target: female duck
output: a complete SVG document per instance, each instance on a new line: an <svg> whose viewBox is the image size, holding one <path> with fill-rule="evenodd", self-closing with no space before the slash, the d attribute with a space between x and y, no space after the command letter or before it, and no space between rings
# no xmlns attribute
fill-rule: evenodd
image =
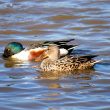
<svg viewBox="0 0 110 110"><path fill-rule="evenodd" d="M42 57L45 58L41 63L40 67L42 70L43 71L47 71L45 72L52 71L68 71L79 70L88 69L92 67L97 63L100 61L96 61L91 58L97 57L96 56L96 55L76 57L72 56L66 56L62 58L60 58L60 54L59 47L56 45L52 45L50 46L49 46L47 51L44 52Z"/></svg>

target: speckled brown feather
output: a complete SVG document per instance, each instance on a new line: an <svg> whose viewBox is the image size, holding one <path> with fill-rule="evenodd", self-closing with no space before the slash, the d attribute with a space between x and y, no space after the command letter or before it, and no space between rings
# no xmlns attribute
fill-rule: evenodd
<svg viewBox="0 0 110 110"><path fill-rule="evenodd" d="M77 56L67 56L60 58L59 57L59 50L58 46L54 45L51 46L50 45L48 49L45 53L47 57L48 55L48 58L44 59L41 64L41 69L44 71L67 71L80 70L92 68L98 61L93 60L93 58L97 56L98 55L91 55L79 56L81 57Z"/></svg>
<svg viewBox="0 0 110 110"><path fill-rule="evenodd" d="M69 71L78 70L81 69L79 70L83 69L87 69L92 68L96 61L92 59L92 56L90 59L90 56L76 57L72 56L74 57L70 56L66 56L62 58L55 61L51 61L51 59L49 62L49 60L45 62L45 66L44 69L45 67L44 71Z"/></svg>

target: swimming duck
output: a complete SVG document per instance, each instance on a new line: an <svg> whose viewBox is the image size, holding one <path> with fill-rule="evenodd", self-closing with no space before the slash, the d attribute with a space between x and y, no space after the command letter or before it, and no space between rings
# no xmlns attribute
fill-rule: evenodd
<svg viewBox="0 0 110 110"><path fill-rule="evenodd" d="M41 55L44 51L46 51L49 44L48 45L49 41L47 43L47 41L45 42L37 47L30 49L25 49L21 43L17 42L11 42L5 47L3 55L3 58L10 58L19 60L24 61L30 61ZM61 46L60 51L61 54L59 55L63 56L69 53L73 50L76 45L66 45L67 41L68 43L69 41L70 40L66 41L63 42L63 40L61 41L56 41L51 43L58 44L59 46L60 48Z"/></svg>
<svg viewBox="0 0 110 110"><path fill-rule="evenodd" d="M98 55L93 55L79 56L81 57L75 56L71 56L67 55L69 56L65 56L61 58L60 59L60 54L59 47L56 45L50 45L46 51L42 54L42 57L45 58L41 63L40 66L41 70L46 72L53 71L66 71L81 70L88 69L92 68L95 64L99 62L99 61L94 60L93 58L97 56Z"/></svg>

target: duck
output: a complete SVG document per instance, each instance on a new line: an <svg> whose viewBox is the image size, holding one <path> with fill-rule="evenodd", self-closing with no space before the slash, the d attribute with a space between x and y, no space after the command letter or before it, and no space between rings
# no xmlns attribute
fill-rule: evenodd
<svg viewBox="0 0 110 110"><path fill-rule="evenodd" d="M67 55L63 57L60 57L60 51L58 46L56 45L51 45L47 47L49 48L42 54L43 60L41 62L40 67L41 71L48 72L58 71L60 72L69 71L80 70L84 70L92 68L96 63L100 62L100 60L94 60L93 58L98 56L96 55L87 55L81 56Z"/></svg>
<svg viewBox="0 0 110 110"><path fill-rule="evenodd" d="M76 46L77 45L69 45L65 44L67 43L72 40L66 40L68 41L64 40L64 41L62 40L60 41L51 41L53 42L49 41L46 41L41 44L35 44L38 46L33 48L28 48L28 49L23 47L23 45L19 42L11 42L7 44L4 50L4 53L2 55L4 59L9 59L9 58L22 61L31 61L35 59L36 57L40 56L43 52L47 50L49 44L55 44L59 46L60 48L60 52L61 54L59 55L63 56L67 54L70 54L72 51Z"/></svg>

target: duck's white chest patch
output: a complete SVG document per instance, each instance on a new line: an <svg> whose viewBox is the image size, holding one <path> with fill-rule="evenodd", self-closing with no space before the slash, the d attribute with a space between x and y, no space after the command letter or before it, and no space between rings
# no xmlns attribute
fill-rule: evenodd
<svg viewBox="0 0 110 110"><path fill-rule="evenodd" d="M11 57L12 58L19 59L17 60L22 60L26 61L29 60L29 51L24 50L22 51L21 52L16 54Z"/></svg>

